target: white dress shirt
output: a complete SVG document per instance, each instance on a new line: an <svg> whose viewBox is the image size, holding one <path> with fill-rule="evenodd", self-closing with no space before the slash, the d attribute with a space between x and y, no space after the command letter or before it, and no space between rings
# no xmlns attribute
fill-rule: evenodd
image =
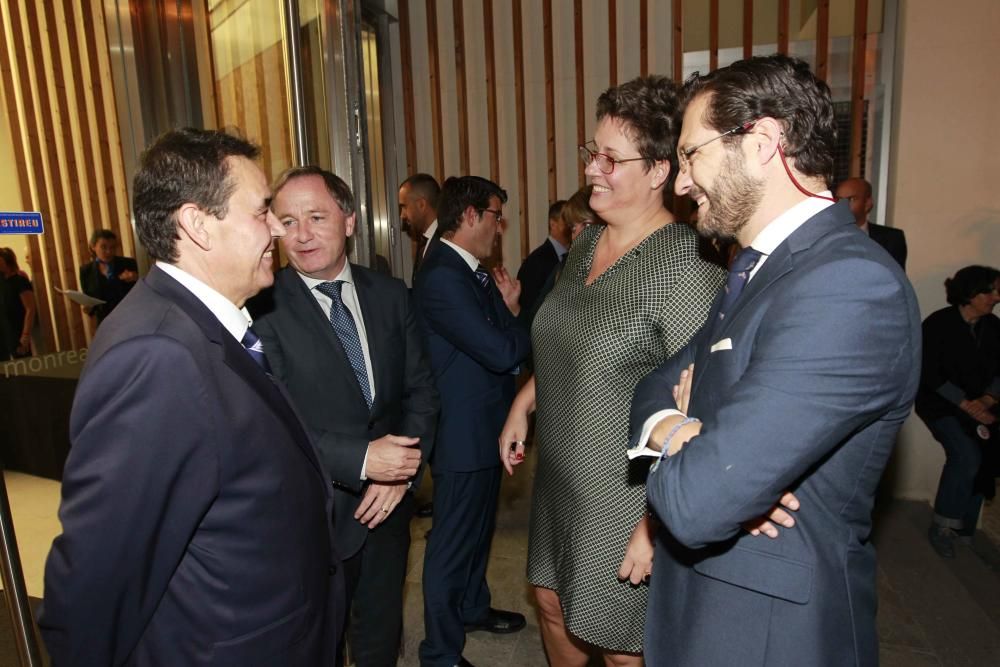
<svg viewBox="0 0 1000 667"><path fill-rule="evenodd" d="M423 234L423 235L427 242L425 244L423 248L421 258L425 257L429 247L432 239L437 229L438 225L438 221L436 218L428 227Z"/></svg>
<svg viewBox="0 0 1000 667"><path fill-rule="evenodd" d="M747 284L751 281L777 247L808 220L835 203L819 197L828 197L832 199L832 192L824 191L797 204L780 215L761 230L749 245L763 254L750 273ZM662 457L666 453L668 443L663 443L663 454L645 446L653 430L661 420L674 415L684 415L680 411L673 409L665 409L652 414L645 422L636 447L628 450L629 459L645 456Z"/></svg>
<svg viewBox="0 0 1000 667"><path fill-rule="evenodd" d="M157 261L155 265L176 280L208 308L224 327L236 340L242 344L242 339L253 320L245 308L239 309L227 298L220 293L189 273L172 264L161 261Z"/></svg>

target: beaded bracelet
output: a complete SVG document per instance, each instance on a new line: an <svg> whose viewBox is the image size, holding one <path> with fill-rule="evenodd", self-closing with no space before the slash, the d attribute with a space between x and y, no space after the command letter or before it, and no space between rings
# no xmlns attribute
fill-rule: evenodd
<svg viewBox="0 0 1000 667"><path fill-rule="evenodd" d="M693 417L685 417L682 421L677 424L670 430L663 443L662 450L664 456L669 449L669 443L679 430L684 426L691 423L700 423L700 419Z"/></svg>

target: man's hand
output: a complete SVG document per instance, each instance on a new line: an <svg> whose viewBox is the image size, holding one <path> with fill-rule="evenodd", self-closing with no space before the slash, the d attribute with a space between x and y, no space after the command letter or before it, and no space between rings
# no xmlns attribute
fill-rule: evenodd
<svg viewBox="0 0 1000 667"><path fill-rule="evenodd" d="M368 479L378 482L393 482L406 481L415 475L420 465L421 455L420 449L414 446L419 444L419 438L400 436L389 434L369 443L365 468L365 475Z"/></svg>
<svg viewBox="0 0 1000 667"><path fill-rule="evenodd" d="M502 265L493 269L492 273L494 281L503 298L504 302L512 314L516 316L520 313L519 297L521 293L521 284L519 280L510 276L506 269Z"/></svg>
<svg viewBox="0 0 1000 667"><path fill-rule="evenodd" d="M763 534L772 539L779 537L779 532L774 523L778 524L785 528L792 528L795 524L794 518L784 510L797 511L801 504L791 491L786 491L766 516L743 524L743 528L748 531L751 535L756 536Z"/></svg>
<svg viewBox="0 0 1000 667"><path fill-rule="evenodd" d="M133 283L137 280L138 276L136 272L131 270L127 269L118 274L118 280L125 282Z"/></svg>
<svg viewBox="0 0 1000 667"><path fill-rule="evenodd" d="M359 506L353 517L365 525L370 529L373 529L388 517L401 501L407 489L406 483L384 483L374 482L369 485Z"/></svg>
<svg viewBox="0 0 1000 667"><path fill-rule="evenodd" d="M623 581L627 579L634 585L638 585L651 575L654 552L652 519L647 515L640 520L633 531L628 543L625 554L618 573L618 578Z"/></svg>
<svg viewBox="0 0 1000 667"><path fill-rule="evenodd" d="M959 404L960 408L979 423L989 426L995 423L996 418L990 410L990 406L987 401L982 398L976 398L978 399L964 400Z"/></svg>
<svg viewBox="0 0 1000 667"><path fill-rule="evenodd" d="M681 450L689 440L701 432L701 422L691 422L673 430L684 421L690 402L691 387L693 380L694 365L692 363L688 368L682 371L677 385L673 386L673 394L677 409L685 415L673 415L662 420L652 429L647 446L656 451L663 451L664 444L668 445L667 455L672 456ZM673 435L668 443L663 442L672 431Z"/></svg>

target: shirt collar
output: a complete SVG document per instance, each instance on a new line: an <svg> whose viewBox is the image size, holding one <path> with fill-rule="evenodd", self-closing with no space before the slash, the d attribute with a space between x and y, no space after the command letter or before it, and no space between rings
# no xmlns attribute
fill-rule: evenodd
<svg viewBox="0 0 1000 667"><path fill-rule="evenodd" d="M765 255L769 255L796 230L808 220L821 211L833 205L832 201L822 199L818 197L832 197L830 190L819 193L817 197L810 197L790 208L773 220L755 237L750 246Z"/></svg>
<svg viewBox="0 0 1000 667"><path fill-rule="evenodd" d="M438 222L436 218L427 228L423 234L424 237L429 241L432 239L435 233L438 226Z"/></svg>
<svg viewBox="0 0 1000 667"><path fill-rule="evenodd" d="M564 245L551 236L548 236L548 240L552 245L556 251L559 258L561 258L569 249Z"/></svg>
<svg viewBox="0 0 1000 667"><path fill-rule="evenodd" d="M342 269L332 281L341 281L353 285L353 279L350 262L346 260ZM301 273L297 272L306 285L308 289L313 290L319 285L325 282L331 282L324 280L314 278Z"/></svg>
<svg viewBox="0 0 1000 667"><path fill-rule="evenodd" d="M235 304L220 293L189 273L172 264L160 261L156 261L156 266L176 280L189 291L210 310L223 326L237 341L241 341L252 320L246 308L237 308Z"/></svg>
<svg viewBox="0 0 1000 667"><path fill-rule="evenodd" d="M466 250L449 240L441 238L441 241L455 250L463 260L470 268L474 272L477 270L480 264L479 260Z"/></svg>

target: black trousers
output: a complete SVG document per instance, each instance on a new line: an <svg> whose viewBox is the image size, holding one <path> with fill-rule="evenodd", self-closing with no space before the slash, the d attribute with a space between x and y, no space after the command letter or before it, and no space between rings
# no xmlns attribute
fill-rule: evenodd
<svg viewBox="0 0 1000 667"><path fill-rule="evenodd" d="M394 667L398 661L402 630L403 593L410 542L410 523L414 510L413 493L407 492L399 504L386 520L369 533L364 545L359 552L343 561L348 611L345 633L349 643L351 656L357 667Z"/></svg>

